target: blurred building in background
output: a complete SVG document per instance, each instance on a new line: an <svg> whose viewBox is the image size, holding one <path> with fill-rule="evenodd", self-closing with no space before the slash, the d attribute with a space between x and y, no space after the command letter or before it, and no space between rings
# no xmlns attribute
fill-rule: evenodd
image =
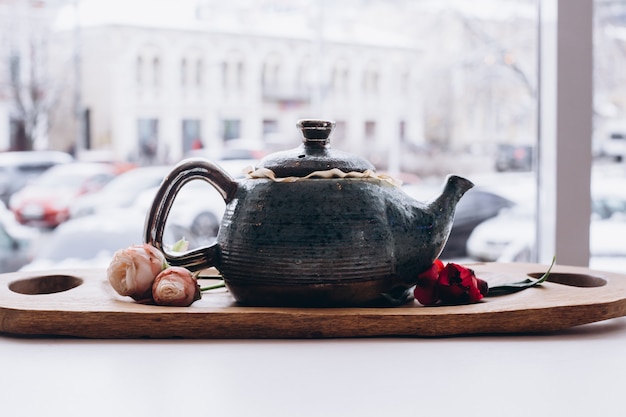
<svg viewBox="0 0 626 417"><path fill-rule="evenodd" d="M431 159L414 159L442 151L448 156L469 153L495 156L502 146L533 147L537 137L537 7L535 0L430 1L312 0L232 0L131 1L63 0L4 0L0 2L0 149L49 148L64 150L107 149L120 158L147 162L177 160L193 148L203 147L217 156L234 138L256 143L270 150L295 146L299 138L294 126L298 118L322 117L336 120L335 146L371 158L378 167L408 171L435 170ZM626 57L626 3L596 0L595 102L596 154L615 147L625 135L610 128L626 121L626 83L617 69Z"/></svg>
<svg viewBox="0 0 626 417"><path fill-rule="evenodd" d="M400 141L424 142L423 95L420 82L423 57L417 42L410 37L341 25L340 17L316 8L305 14L301 7L265 10L263 1L247 9L221 6L215 1L177 6L179 13L140 21L125 21L123 14L113 21L92 25L86 20L80 28L79 45L74 28L58 32L54 44L58 51L51 54L63 62L63 55L76 46L80 50L82 119L87 133L85 147L111 147L121 159L175 161L194 148L203 147L218 154L229 141L238 139L263 143L268 149L294 147L300 140L294 124L299 118L331 118L338 123L333 139L336 146L375 158L388 158L389 143ZM61 146L71 147L75 127L65 122L51 129L51 138ZM59 103L58 111L66 115L63 120L71 120L75 97L69 89Z"/></svg>

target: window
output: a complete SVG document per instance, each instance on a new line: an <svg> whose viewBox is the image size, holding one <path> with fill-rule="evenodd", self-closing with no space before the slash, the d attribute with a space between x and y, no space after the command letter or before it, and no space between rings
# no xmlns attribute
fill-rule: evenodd
<svg viewBox="0 0 626 417"><path fill-rule="evenodd" d="M235 51L232 51L227 54L226 58L222 63L222 86L227 94L234 91L239 92L244 88L245 72L245 63L243 62L239 52Z"/></svg>
<svg viewBox="0 0 626 417"><path fill-rule="evenodd" d="M225 61L221 63L221 85L224 90L227 88L229 80L229 66L228 62Z"/></svg>
<svg viewBox="0 0 626 417"><path fill-rule="evenodd" d="M138 85L142 85L143 83L144 76L143 75L144 71L144 67L143 58L140 56L138 56L136 62L135 74L136 74L135 78Z"/></svg>
<svg viewBox="0 0 626 417"><path fill-rule="evenodd" d="M581 233L582 224L591 224L591 205L578 190L590 187L590 195L611 171L622 172L625 127L616 123L626 119L626 72L618 70L624 67L626 5L619 2L580 0L489 0L478 2L455 0L432 2L370 0L365 2L312 2L293 4L286 10L248 4L250 15L256 13L254 32L240 19L211 17L221 30L199 29L172 32L168 25L147 31L139 25L123 33L135 42L119 42L120 47L111 58L132 57L123 80L136 80L143 90L178 83L178 65L186 58L185 85L220 86L194 108L179 109L168 96L159 101L148 95L135 103L116 93L124 88L98 89L101 73L84 73L84 98L93 113L93 138L111 137L113 148L138 147L151 135L133 132L136 117L155 118L151 129L139 129L161 137L160 147L180 150L189 145L177 135L177 123L193 114L203 130L225 140L249 136L256 141L273 129L272 136L293 139L295 119L306 117L326 117L338 121L332 144L341 150L364 155L376 153L377 169L419 176L421 184L438 186L446 172L456 172L529 205L537 218L537 238L532 237L533 259L545 262L555 253L560 263L584 264L586 244L593 232ZM104 31L101 38L84 36L85 62L95 62L112 33ZM201 41L201 53L182 55L164 40L175 38L185 42ZM588 171L592 164L586 120L593 102L593 182ZM215 13L237 10L242 0L234 0L215 9ZM316 13L324 11L324 30L311 31ZM587 83L589 64L594 61L594 92ZM51 132L51 141L67 138L67 133ZM240 93L247 80L256 84L248 86L250 95ZM341 88L347 88L350 94L336 99ZM159 127L156 115L169 114ZM294 142L272 143L286 149ZM281 26L280 21L306 23ZM387 151L397 144L397 152Z"/></svg>
<svg viewBox="0 0 626 417"><path fill-rule="evenodd" d="M341 62L334 66L331 77L331 85L334 93L345 96L349 90L349 70L347 67L347 63Z"/></svg>
<svg viewBox="0 0 626 417"><path fill-rule="evenodd" d="M400 81L398 84L399 90L399 94L402 95L406 95L409 93L410 85L410 74L408 70L405 70L400 73Z"/></svg>
<svg viewBox="0 0 626 417"><path fill-rule="evenodd" d="M182 121L182 134L183 152L185 153L189 151L194 150L200 149L204 146L201 133L201 121L196 119L187 119Z"/></svg>
<svg viewBox="0 0 626 417"><path fill-rule="evenodd" d="M241 61L240 61L236 63L236 86L240 89L244 88L245 72L245 64Z"/></svg>
<svg viewBox="0 0 626 417"><path fill-rule="evenodd" d="M371 67L366 69L363 75L362 87L365 94L374 94L378 93L379 87L379 73L375 68Z"/></svg>
<svg viewBox="0 0 626 417"><path fill-rule="evenodd" d="M154 87L159 87L161 80L161 66L160 61L158 57L154 57L152 63L152 83Z"/></svg>
<svg viewBox="0 0 626 417"><path fill-rule="evenodd" d="M201 87L203 83L203 75L204 67L202 59L198 59L196 62L195 71L195 81L196 87Z"/></svg>
<svg viewBox="0 0 626 417"><path fill-rule="evenodd" d="M180 77L181 87L184 88L187 86L188 82L188 74L187 61L184 57L181 61L180 68Z"/></svg>
<svg viewBox="0 0 626 417"><path fill-rule="evenodd" d="M365 140L369 142L374 141L376 137L376 122L371 120L365 122L365 130L364 128L365 134Z"/></svg>
<svg viewBox="0 0 626 417"><path fill-rule="evenodd" d="M223 140L228 141L228 140L237 139L241 137L241 121L238 119L227 119L222 121L222 136Z"/></svg>
<svg viewBox="0 0 626 417"><path fill-rule="evenodd" d="M277 120L273 119L266 119L264 120L263 121L263 137L266 138L278 132L279 132L279 124Z"/></svg>
<svg viewBox="0 0 626 417"><path fill-rule="evenodd" d="M191 92L193 92L200 95L202 91L204 66L202 58L200 57L201 53L198 48L191 48L182 55L184 56L180 59L179 66L179 80L181 92L186 96Z"/></svg>
<svg viewBox="0 0 626 417"><path fill-rule="evenodd" d="M333 146L338 149L348 149L348 144L346 143L347 133L346 131L347 127L347 123L343 120L336 120L335 128L331 138Z"/></svg>
<svg viewBox="0 0 626 417"><path fill-rule="evenodd" d="M136 57L134 63L134 67L130 73L130 77L134 77L134 81L138 87L142 87L137 91L141 92L146 89L156 91L161 83L161 62L159 56L158 48L153 44L144 44L134 53Z"/></svg>
<svg viewBox="0 0 626 417"><path fill-rule="evenodd" d="M157 119L139 119L137 122L138 139L139 149L139 157L140 161L150 164L156 162L159 142L159 124Z"/></svg>
<svg viewBox="0 0 626 417"><path fill-rule="evenodd" d="M21 65L21 59L17 52L13 51L10 55L9 60L9 78L12 83L19 83L22 77L21 70L22 72Z"/></svg>
<svg viewBox="0 0 626 417"><path fill-rule="evenodd" d="M310 94L311 82L311 74L310 59L307 55L302 61L298 68L296 78L296 86L298 93L302 96L307 96Z"/></svg>
<svg viewBox="0 0 626 417"><path fill-rule="evenodd" d="M278 55L272 54L265 61L263 65L262 76L262 84L264 91L270 93L274 93L278 90L280 86L281 74L281 68Z"/></svg>

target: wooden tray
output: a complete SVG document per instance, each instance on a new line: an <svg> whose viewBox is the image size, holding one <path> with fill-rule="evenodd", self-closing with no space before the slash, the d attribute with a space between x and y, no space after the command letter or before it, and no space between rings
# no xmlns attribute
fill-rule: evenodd
<svg viewBox="0 0 626 417"><path fill-rule="evenodd" d="M227 291L222 289L203 293L202 299L185 308L141 305L116 294L108 284L104 270L66 270L44 275L23 272L0 275L0 332L13 335L46 335L100 338L305 338L395 336L443 336L469 334L493 334L552 331L626 315L626 275L555 265L550 282L515 294L489 298L474 305L439 307L424 307L415 302L400 307L378 308L263 308L238 306ZM540 275L548 269L546 265L486 263L467 265L474 269L477 275L492 284L524 280L528 274Z"/></svg>

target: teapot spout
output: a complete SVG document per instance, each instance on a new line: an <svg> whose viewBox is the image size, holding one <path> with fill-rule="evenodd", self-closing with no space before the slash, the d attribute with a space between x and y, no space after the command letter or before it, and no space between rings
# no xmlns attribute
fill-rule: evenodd
<svg viewBox="0 0 626 417"><path fill-rule="evenodd" d="M406 215L406 223L396 222L406 226L399 230L394 230L395 248L394 253L398 261L396 272L407 285L414 285L418 275L429 268L441 253L448 239L453 222L457 204L463 195L474 186L472 182L464 178L451 174L447 179L441 195L426 204L415 200L412 204L400 205L398 207L409 207L410 213ZM400 214L391 216L388 208L388 217L393 219L404 218Z"/></svg>
<svg viewBox="0 0 626 417"><path fill-rule="evenodd" d="M448 239L452 226L457 205L462 196L475 185L472 182L462 177L455 175L449 175L447 179L441 195L428 204L428 210L433 217L433 247L437 249L434 254L433 261L440 254Z"/></svg>
<svg viewBox="0 0 626 417"><path fill-rule="evenodd" d="M474 184L469 180L456 175L448 175L442 194L433 201L430 205L438 212L444 214L444 213L453 216L457 204L463 195L470 189L474 187Z"/></svg>

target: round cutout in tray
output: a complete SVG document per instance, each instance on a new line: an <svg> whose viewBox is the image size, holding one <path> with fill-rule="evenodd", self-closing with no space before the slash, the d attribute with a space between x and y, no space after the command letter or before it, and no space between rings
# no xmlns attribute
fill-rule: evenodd
<svg viewBox="0 0 626 417"><path fill-rule="evenodd" d="M43 276L19 280L11 282L8 287L11 291L22 294L29 295L49 294L63 292L79 286L83 283L83 279L68 275L50 275L46 276Z"/></svg>

